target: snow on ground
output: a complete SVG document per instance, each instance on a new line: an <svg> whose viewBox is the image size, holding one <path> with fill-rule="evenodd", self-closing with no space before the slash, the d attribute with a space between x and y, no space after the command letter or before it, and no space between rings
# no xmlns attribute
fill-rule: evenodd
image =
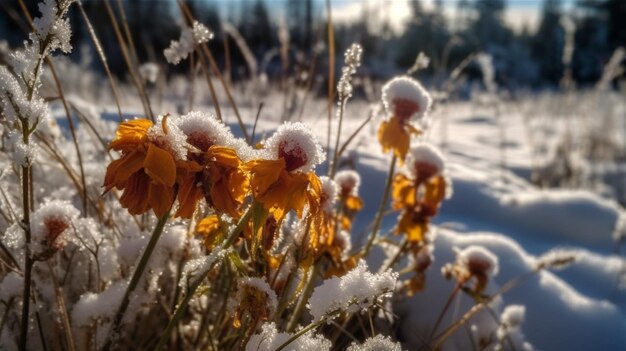
<svg viewBox="0 0 626 351"><path fill-rule="evenodd" d="M454 248L481 245L492 251L499 259L500 272L490 284L487 292L494 292L509 281L532 270L538 256L555 247L566 248L577 254L577 261L562 271L543 271L524 281L497 300L492 309L499 311L511 304L526 305L526 318L521 328L528 341L539 350L626 350L626 292L622 282L626 267L622 258L612 254L614 247L612 236L620 211L618 204L587 191L557 190L539 190L527 181L537 157L529 147L533 132L526 123L523 116L513 104L501 106L502 116L500 120L494 117L496 109L468 103L452 103L438 108L433 114L433 121L427 136L428 140L442 147L454 190L452 198L445 201L436 222L435 262L427 274L426 291L397 305L395 311L400 317L400 330L407 346L414 350L427 339L436 319L454 286L454 282L443 279L440 270L443 265L454 261ZM375 136L379 121L374 119L352 143L344 164L355 167L362 177L361 193L366 207L357 217L354 241L363 243L364 233L378 206L383 189L388 165L388 157L382 154ZM325 145L327 127L325 101L312 101L307 107L304 120ZM280 125L282 99L278 98L264 107L256 131L256 142ZM346 139L369 114L369 106L362 102L348 102L341 140ZM473 303L465 296L458 298L444 319L439 331L461 316ZM450 350L472 349L469 329L461 328L444 347ZM488 312L482 312L469 323L478 323L495 332L498 324ZM223 104L223 114L235 133L240 135L233 113ZM246 122L254 120L256 109L251 105L239 109ZM390 214L383 221L384 232L391 230L397 214ZM112 121L118 118L111 108L105 115ZM373 267L383 259L375 256L370 262ZM326 172L323 164L317 173Z"/></svg>

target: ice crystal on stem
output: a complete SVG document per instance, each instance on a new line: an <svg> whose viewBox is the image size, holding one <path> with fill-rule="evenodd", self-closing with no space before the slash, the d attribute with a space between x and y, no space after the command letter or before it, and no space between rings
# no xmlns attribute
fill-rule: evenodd
<svg viewBox="0 0 626 351"><path fill-rule="evenodd" d="M366 339L363 344L352 343L352 345L345 351L402 351L401 345L392 341L391 337L386 337L380 334L376 335L376 336Z"/></svg>
<svg viewBox="0 0 626 351"><path fill-rule="evenodd" d="M338 311L344 311L352 313L368 308L376 304L380 299L393 293L398 276L398 274L390 270L377 274L369 272L367 265L362 259L355 268L342 277L334 277L325 281L322 285L315 288L309 302L309 309L315 320L318 321Z"/></svg>
<svg viewBox="0 0 626 351"><path fill-rule="evenodd" d="M292 334L279 332L275 324L273 323L267 323L262 326L260 334L256 334L252 336L246 345L245 351L272 351L277 349L291 338ZM283 349L287 351L304 351L308 350L327 351L331 349L331 342L322 336L320 335L316 335L309 331L296 339Z"/></svg>
<svg viewBox="0 0 626 351"><path fill-rule="evenodd" d="M342 70L342 74L337 86L337 90L340 102L351 97L352 95L353 88L351 83L352 77L361 63L362 48L359 44L354 43L350 47L345 53L345 64Z"/></svg>
<svg viewBox="0 0 626 351"><path fill-rule="evenodd" d="M207 42L213 38L213 33L204 25L196 21L194 21L192 28L185 27L182 31L179 40L177 41L172 40L169 47L164 50L164 55L169 63L176 65L182 60L187 58L194 50L196 46Z"/></svg>

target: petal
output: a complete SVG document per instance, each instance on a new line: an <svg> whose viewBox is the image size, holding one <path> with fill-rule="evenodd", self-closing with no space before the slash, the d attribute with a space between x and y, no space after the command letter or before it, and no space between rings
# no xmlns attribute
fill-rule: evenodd
<svg viewBox="0 0 626 351"><path fill-rule="evenodd" d="M253 160L247 163L246 168L249 170L251 178L250 183L254 195L257 196L266 192L272 184L278 180L285 168L285 162L282 158L278 160Z"/></svg>
<svg viewBox="0 0 626 351"><path fill-rule="evenodd" d="M395 174L393 182L392 187L393 209L399 209L409 207L414 207L416 200L416 191L415 187L410 179L403 174Z"/></svg>
<svg viewBox="0 0 626 351"><path fill-rule="evenodd" d="M410 142L409 134L404 129L398 118L392 118L388 121L383 121L380 126L378 132L378 138L384 153L391 149L398 158L403 162L408 151Z"/></svg>
<svg viewBox="0 0 626 351"><path fill-rule="evenodd" d="M141 169L145 156L145 155L140 149L136 149L117 160L112 161L107 168L104 182L105 192L110 190L112 187L123 188L129 177L134 173Z"/></svg>
<svg viewBox="0 0 626 351"><path fill-rule="evenodd" d="M428 222L421 220L416 220L413 215L413 212L409 210L403 212L399 221L396 230L396 234L405 233L409 242L422 242L428 228Z"/></svg>
<svg viewBox="0 0 626 351"><path fill-rule="evenodd" d="M346 208L352 211L360 211L363 207L363 201L360 197L352 195L348 195L348 196L345 201L345 204Z"/></svg>
<svg viewBox="0 0 626 351"><path fill-rule="evenodd" d="M242 162L238 156L234 149L222 146L213 145L209 149L204 156L207 161L212 161L217 162L221 164L236 168L240 166Z"/></svg>
<svg viewBox="0 0 626 351"><path fill-rule="evenodd" d="M287 211L292 209L296 211L299 218L302 217L304 206L308 203L314 206L316 201L319 206L319 195L317 199L308 197L307 189L309 184L309 179L307 175L295 173L297 174L289 174L288 191L282 194L288 198L288 207Z"/></svg>
<svg viewBox="0 0 626 351"><path fill-rule="evenodd" d="M127 182L123 193L120 199L120 203L122 207L127 208L130 214L135 215L145 213L149 208L147 195L150 182L149 177L143 172L139 171L130 176Z"/></svg>
<svg viewBox="0 0 626 351"><path fill-rule="evenodd" d="M149 128L152 127L153 123L146 119L136 119L129 121L125 121L120 124L116 132L116 136L113 141L109 144L108 148L120 151L127 151L132 148L136 147L140 144L144 142Z"/></svg>
<svg viewBox="0 0 626 351"><path fill-rule="evenodd" d="M151 183L148 190L148 199L150 207L152 208L156 216L160 218L166 214L171 207L173 202L173 189L170 187L161 184Z"/></svg>
<svg viewBox="0 0 626 351"><path fill-rule="evenodd" d="M176 178L176 164L171 154L165 150L151 143L148 146L148 150L143 164L146 172L155 182L171 187L174 185Z"/></svg>

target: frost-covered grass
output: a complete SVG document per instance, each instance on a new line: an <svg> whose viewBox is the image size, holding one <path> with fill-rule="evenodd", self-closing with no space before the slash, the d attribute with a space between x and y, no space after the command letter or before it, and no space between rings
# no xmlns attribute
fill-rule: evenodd
<svg viewBox="0 0 626 351"><path fill-rule="evenodd" d="M477 55L488 92L458 102L408 76L371 84L355 76L365 53L355 44L346 52L332 113L328 114L329 101L313 97L301 86L277 87L261 78L229 85L218 76L210 82L178 76L165 81L166 67L147 62L135 68L143 86L118 84L117 91L87 88L111 83L59 57L43 62L54 48L67 53L68 27L63 7L72 3L47 0L25 47L7 53L9 65L0 67L2 147L0 153L0 344L2 349L101 349L324 350L468 350L590 349L619 350L626 348L626 263L620 254L625 233L624 188L625 103L616 93L599 91L547 93L510 99L493 82L490 56ZM193 55L207 55L212 32L189 17L191 24L163 55L173 65ZM410 72L419 76L425 60ZM255 122L259 101L265 106ZM355 97L361 88L367 99Z"/></svg>

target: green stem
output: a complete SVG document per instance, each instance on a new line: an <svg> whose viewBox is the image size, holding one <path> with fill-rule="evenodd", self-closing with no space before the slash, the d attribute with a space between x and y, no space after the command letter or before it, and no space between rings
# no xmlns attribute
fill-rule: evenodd
<svg viewBox="0 0 626 351"><path fill-rule="evenodd" d="M289 332L293 331L297 324L311 295L316 277L319 269L318 264L314 264L311 269L311 272L307 284L304 289L289 322L287 326L287 331Z"/></svg>
<svg viewBox="0 0 626 351"><path fill-rule="evenodd" d="M111 347L113 335L119 335L122 320L130 302L130 296L136 288L151 256L162 233L165 225L169 217L169 210L165 215L160 218L154 229L149 242L142 255L140 260L122 299L121 303L116 313L106 342L102 350L107 350Z"/></svg>
<svg viewBox="0 0 626 351"><path fill-rule="evenodd" d="M162 350L167 342L174 327L175 327L185 311L190 301L203 280L203 276L192 281L183 299L176 309L167 326L164 332L163 332L155 349L157 351ZM253 204L243 215L233 230L229 234L221 246L223 251L231 246L248 223L252 215L257 204ZM210 270L217 261L216 259L208 270Z"/></svg>
<svg viewBox="0 0 626 351"><path fill-rule="evenodd" d="M397 157L398 156L394 155L391 162L390 167L387 178L385 188L375 220L372 232L366 245L364 249L362 257L366 257L369 253L374 242L378 234L382 221L384 214L389 198L395 167L397 161Z"/></svg>

